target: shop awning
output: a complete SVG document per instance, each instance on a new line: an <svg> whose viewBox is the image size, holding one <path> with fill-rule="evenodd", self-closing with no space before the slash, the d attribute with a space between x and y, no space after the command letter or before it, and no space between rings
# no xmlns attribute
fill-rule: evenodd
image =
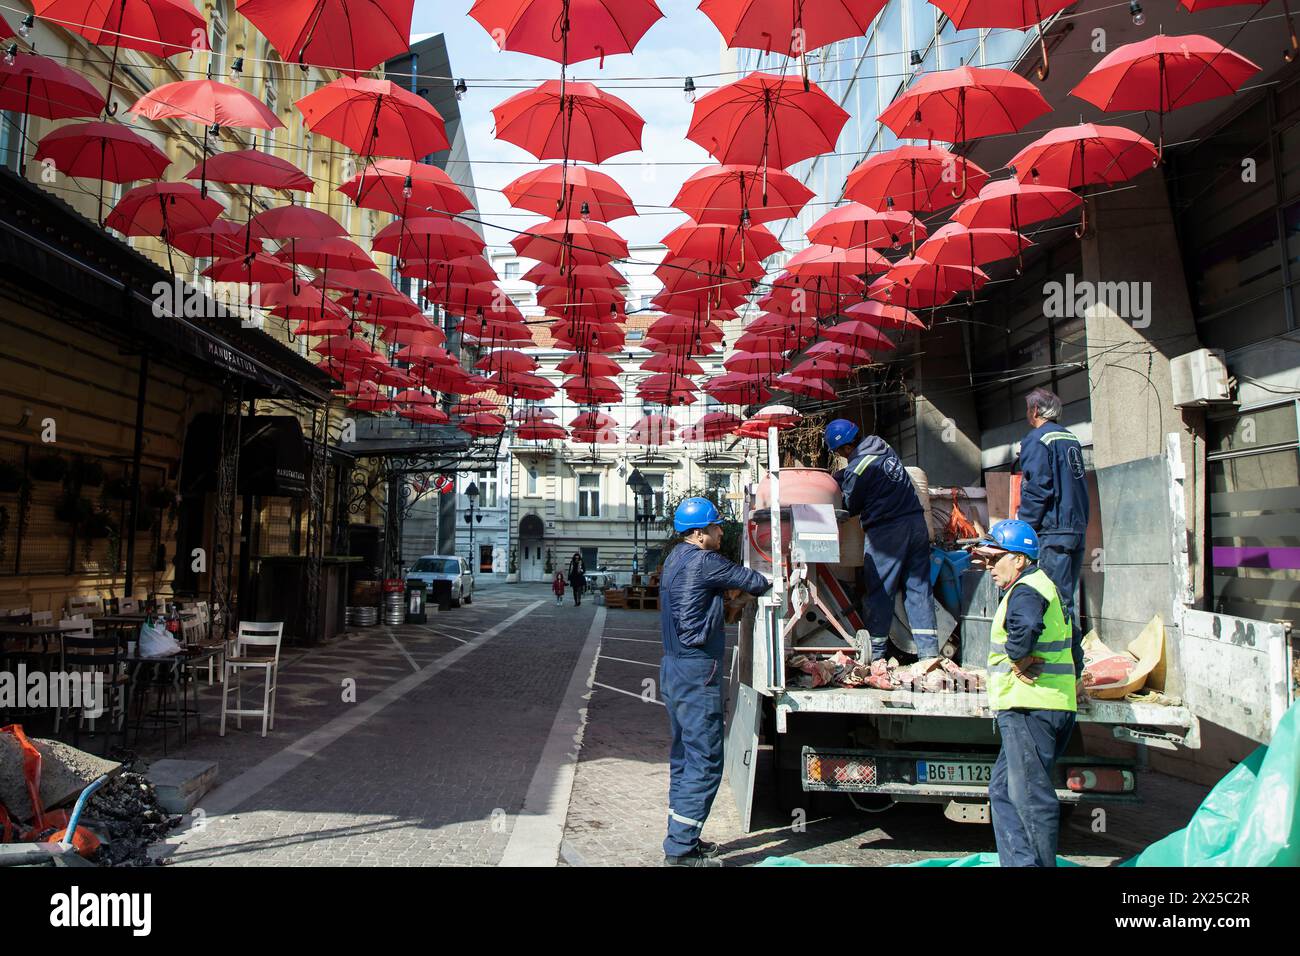
<svg viewBox="0 0 1300 956"><path fill-rule="evenodd" d="M240 419L241 445L237 492L242 495L297 497L307 494L310 455L299 421L291 415L247 416ZM180 485L181 494L203 493L217 490L219 455L221 444L221 420L216 413L199 413L191 422L185 438Z"/></svg>

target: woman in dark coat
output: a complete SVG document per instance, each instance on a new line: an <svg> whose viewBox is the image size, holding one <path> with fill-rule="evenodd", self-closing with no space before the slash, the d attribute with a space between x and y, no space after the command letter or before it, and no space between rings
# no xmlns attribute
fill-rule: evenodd
<svg viewBox="0 0 1300 956"><path fill-rule="evenodd" d="M585 574L580 553L574 553L569 566L569 582L573 592L575 606L580 606L582 593L585 589Z"/></svg>

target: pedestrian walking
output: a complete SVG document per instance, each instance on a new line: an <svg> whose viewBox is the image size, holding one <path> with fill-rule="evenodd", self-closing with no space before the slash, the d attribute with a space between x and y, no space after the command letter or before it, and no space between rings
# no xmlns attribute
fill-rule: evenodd
<svg viewBox="0 0 1300 956"><path fill-rule="evenodd" d="M574 606L580 606L582 594L585 589L585 571L580 553L574 553L569 566L569 583L573 590Z"/></svg>
<svg viewBox="0 0 1300 956"><path fill-rule="evenodd" d="M556 570L552 584L552 589L555 596L555 601L557 607L562 605L566 585L564 576L562 572Z"/></svg>
<svg viewBox="0 0 1300 956"><path fill-rule="evenodd" d="M673 513L674 528L683 538L666 559L660 583L661 625L664 655L661 667L661 696L669 717L671 734L669 803L667 833L664 843L665 865L694 866L721 866L718 844L699 840L722 778L724 706L722 679L725 643L724 593L735 588L757 596L772 586L762 574L734 563L719 553L723 535L720 512L709 499L695 497L684 500Z"/></svg>
<svg viewBox="0 0 1300 956"><path fill-rule="evenodd" d="M1037 563L1041 551L1038 536L1026 522L1012 519L998 522L972 550L977 562L990 571L1002 597L991 624L987 692L1002 743L988 786L992 825L1001 866L1056 866L1060 811L1056 790L1056 766L1069 743L1076 723L1076 691L1070 622L1053 581Z"/></svg>

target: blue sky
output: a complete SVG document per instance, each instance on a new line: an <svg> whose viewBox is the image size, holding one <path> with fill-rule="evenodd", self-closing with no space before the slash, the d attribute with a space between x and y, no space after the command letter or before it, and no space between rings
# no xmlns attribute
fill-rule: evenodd
<svg viewBox="0 0 1300 956"><path fill-rule="evenodd" d="M665 17L651 28L632 55L610 57L601 71L593 60L571 69L571 77L593 81L629 102L646 119L642 151L624 154L599 167L619 181L637 204L668 207L683 179L712 160L702 149L684 138L692 114L679 80L645 81L636 89L617 89L616 79L643 76L676 77L714 73L720 70L722 46L716 27L696 9L697 0L658 0ZM473 0L416 0L412 34L445 33L454 72L466 78L470 89L461 106L484 219L514 228L525 228L540 218L511 209L497 190L539 163L518 146L494 139L491 109L516 90L485 88L475 79L492 79L534 83L559 77L558 63L525 54L499 51L487 32L467 15ZM616 221L612 227L632 243L657 242L684 218L661 209L648 209L639 217ZM489 227L486 240L495 247L507 243L511 234ZM716 85L716 79L699 84Z"/></svg>

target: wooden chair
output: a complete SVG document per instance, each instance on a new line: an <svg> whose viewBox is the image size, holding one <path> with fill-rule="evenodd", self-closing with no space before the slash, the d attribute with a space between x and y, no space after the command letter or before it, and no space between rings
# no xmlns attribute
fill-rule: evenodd
<svg viewBox="0 0 1300 956"><path fill-rule="evenodd" d="M242 729L242 716L262 716L262 737L274 726L274 710L278 671L278 663L284 623L250 622L240 621L234 643L234 652L227 654L223 663L223 685L220 735L225 736L227 714L235 714L237 728ZM241 679L243 670L261 670L264 676L263 705L261 709L243 709ZM232 710L228 705L232 677L235 683L236 707Z"/></svg>
<svg viewBox="0 0 1300 956"><path fill-rule="evenodd" d="M124 614L133 614L140 613L140 604L139 600L133 597L122 597L118 603L119 613Z"/></svg>
<svg viewBox="0 0 1300 956"><path fill-rule="evenodd" d="M122 662L122 643L117 633L95 635L90 620L63 621L62 646L62 669L73 674L86 675L92 680L99 674L105 699L98 701L108 722L108 728L105 734L105 754L115 730L125 735L126 725L126 705L128 681ZM58 724L71 711L75 713L73 737L74 746L78 745L83 726L89 721L91 734L95 733L98 715L86 717L85 700L80 707L59 707Z"/></svg>
<svg viewBox="0 0 1300 956"><path fill-rule="evenodd" d="M47 610L32 612L31 617L31 623L35 625L53 625L53 611Z"/></svg>
<svg viewBox="0 0 1300 956"><path fill-rule="evenodd" d="M70 596L67 600L67 618L83 617L92 618L103 614L103 606L101 598L96 595L85 595L81 596Z"/></svg>

